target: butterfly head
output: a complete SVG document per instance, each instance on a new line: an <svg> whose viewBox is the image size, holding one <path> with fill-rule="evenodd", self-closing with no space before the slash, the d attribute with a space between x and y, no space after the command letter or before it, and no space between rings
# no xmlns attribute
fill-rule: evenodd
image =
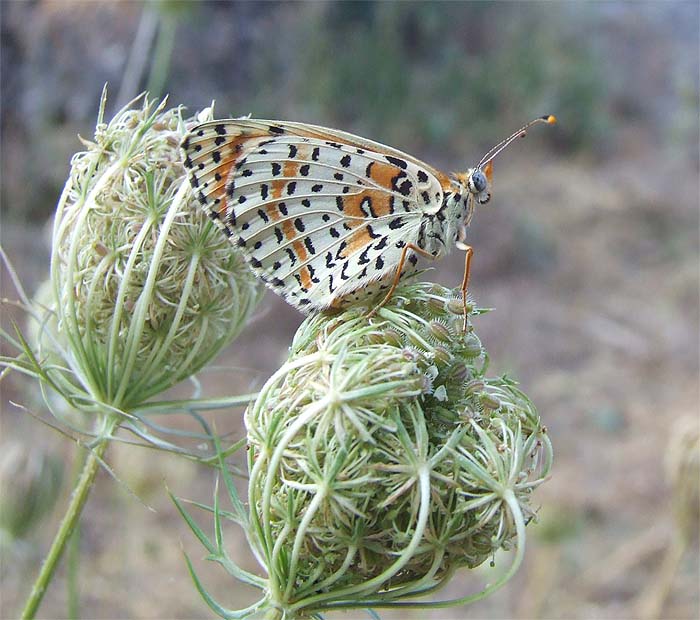
<svg viewBox="0 0 700 620"><path fill-rule="evenodd" d="M479 204L485 204L490 201L491 195L490 190L491 186L493 166L490 161L484 165L469 169L464 176L464 184L473 201Z"/></svg>
<svg viewBox="0 0 700 620"><path fill-rule="evenodd" d="M471 220L476 204L482 205L488 203L491 197L491 190L492 174L493 166L491 161L485 164L467 170L467 172L454 174L454 178L456 182L456 193L461 200L464 217L463 224L468 226Z"/></svg>

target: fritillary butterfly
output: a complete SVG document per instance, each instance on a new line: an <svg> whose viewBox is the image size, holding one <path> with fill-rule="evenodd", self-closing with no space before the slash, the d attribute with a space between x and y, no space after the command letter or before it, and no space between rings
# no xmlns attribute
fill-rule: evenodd
<svg viewBox="0 0 700 620"><path fill-rule="evenodd" d="M476 205L489 201L493 158L535 123L555 124L556 118L550 115L535 119L492 148L475 166L464 173L450 176L399 150L338 130L300 123L249 119L230 119L204 123L194 128L181 142L195 195L207 213L237 245L255 273L289 303L305 312L348 305L386 291L381 306L391 295L402 274L415 267L418 255L440 259L454 244L466 251L465 270L462 286L465 305L472 248L464 244L465 231Z"/></svg>

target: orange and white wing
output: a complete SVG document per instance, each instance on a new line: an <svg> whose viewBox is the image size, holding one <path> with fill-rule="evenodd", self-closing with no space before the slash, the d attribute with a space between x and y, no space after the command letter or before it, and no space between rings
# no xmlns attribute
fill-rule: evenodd
<svg viewBox="0 0 700 620"><path fill-rule="evenodd" d="M422 222L441 207L450 179L421 162L394 149L343 132L296 123L241 119L209 122L194 128L181 144L194 193L204 209L241 250L255 273L291 304L306 311L323 308L396 270L403 247L417 241Z"/></svg>

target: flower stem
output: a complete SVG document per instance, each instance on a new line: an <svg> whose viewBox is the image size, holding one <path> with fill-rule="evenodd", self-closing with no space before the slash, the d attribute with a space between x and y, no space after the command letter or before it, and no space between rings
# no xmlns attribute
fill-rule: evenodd
<svg viewBox="0 0 700 620"><path fill-rule="evenodd" d="M78 576L80 557L79 558L81 528L78 520L67 544L66 556L67 572L67 618L79 618L79 589ZM86 450L80 450L76 453L73 467L72 478L76 483L80 478L87 456Z"/></svg>
<svg viewBox="0 0 700 620"><path fill-rule="evenodd" d="M88 454L70 500L68 507L38 576L35 581L28 599L20 616L22 620L29 620L34 618L45 593L54 575L57 566L76 526L91 490L103 456L111 438L112 432L119 422L117 416L112 416L105 419L103 430Z"/></svg>

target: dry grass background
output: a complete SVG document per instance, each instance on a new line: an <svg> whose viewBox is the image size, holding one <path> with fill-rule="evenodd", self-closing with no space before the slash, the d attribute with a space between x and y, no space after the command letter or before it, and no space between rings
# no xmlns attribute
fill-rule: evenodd
<svg viewBox="0 0 700 620"><path fill-rule="evenodd" d="M448 169L462 167L523 119L549 111L560 116L561 130L534 132L497 161L493 202L478 212L468 236L475 249L471 292L480 304L497 308L475 325L492 359L492 371L512 374L537 405L552 437L556 456L552 479L537 491L541 522L530 527L525 567L505 589L471 608L412 615L417 618L639 618L644 597L655 591L664 550L672 535L671 492L662 467L672 429L684 417L698 424L698 137L698 8L694 2L587 4L474 4L318 5L314 4L158 5L157 19L177 24L165 87L174 102L200 107L216 97L219 112L247 113L335 125L395 145ZM44 221L53 208L79 133L89 136L102 82L119 85L143 11L140 3L85 3L2 4L2 243L30 291L45 276L48 253ZM241 607L254 597L203 558L204 554L166 497L165 483L180 496L207 502L212 495L213 473L168 456L115 444L107 457L124 486L103 473L83 517L80 576L82 615L87 618L203 618L211 616L191 583L180 551L184 545L206 584L228 607ZM201 378L207 395L247 391L259 385L279 365L301 316L270 292L256 320ZM30 585L67 499L63 495L56 510L1 562L0 617L12 618ZM15 380L2 382L2 436L41 446L65 460L68 479L74 446L9 404L18 401L40 411L39 399L30 383ZM688 619L700 615L697 538L654 617ZM390 50L355 74L343 65L358 40L364 46L374 33ZM61 572L48 592L40 617L65 618L65 574ZM457 251L428 275L443 284L459 284L462 258ZM480 571L460 574L444 594L455 595L480 587ZM217 413L217 428L242 434L241 411ZM435 85L443 75L455 97L430 98L418 86ZM394 81L393 48L404 50L409 81ZM352 94L328 76L335 61L352 86ZM579 34L574 39L552 40L552 28ZM230 529L230 549L244 549L237 531ZM362 76L370 71L383 76L377 85L370 77L364 93ZM338 59L314 57L330 45ZM1 295L15 296L4 273ZM402 93L404 104L391 109L395 91ZM495 72L481 71L480 62L491 64Z"/></svg>

